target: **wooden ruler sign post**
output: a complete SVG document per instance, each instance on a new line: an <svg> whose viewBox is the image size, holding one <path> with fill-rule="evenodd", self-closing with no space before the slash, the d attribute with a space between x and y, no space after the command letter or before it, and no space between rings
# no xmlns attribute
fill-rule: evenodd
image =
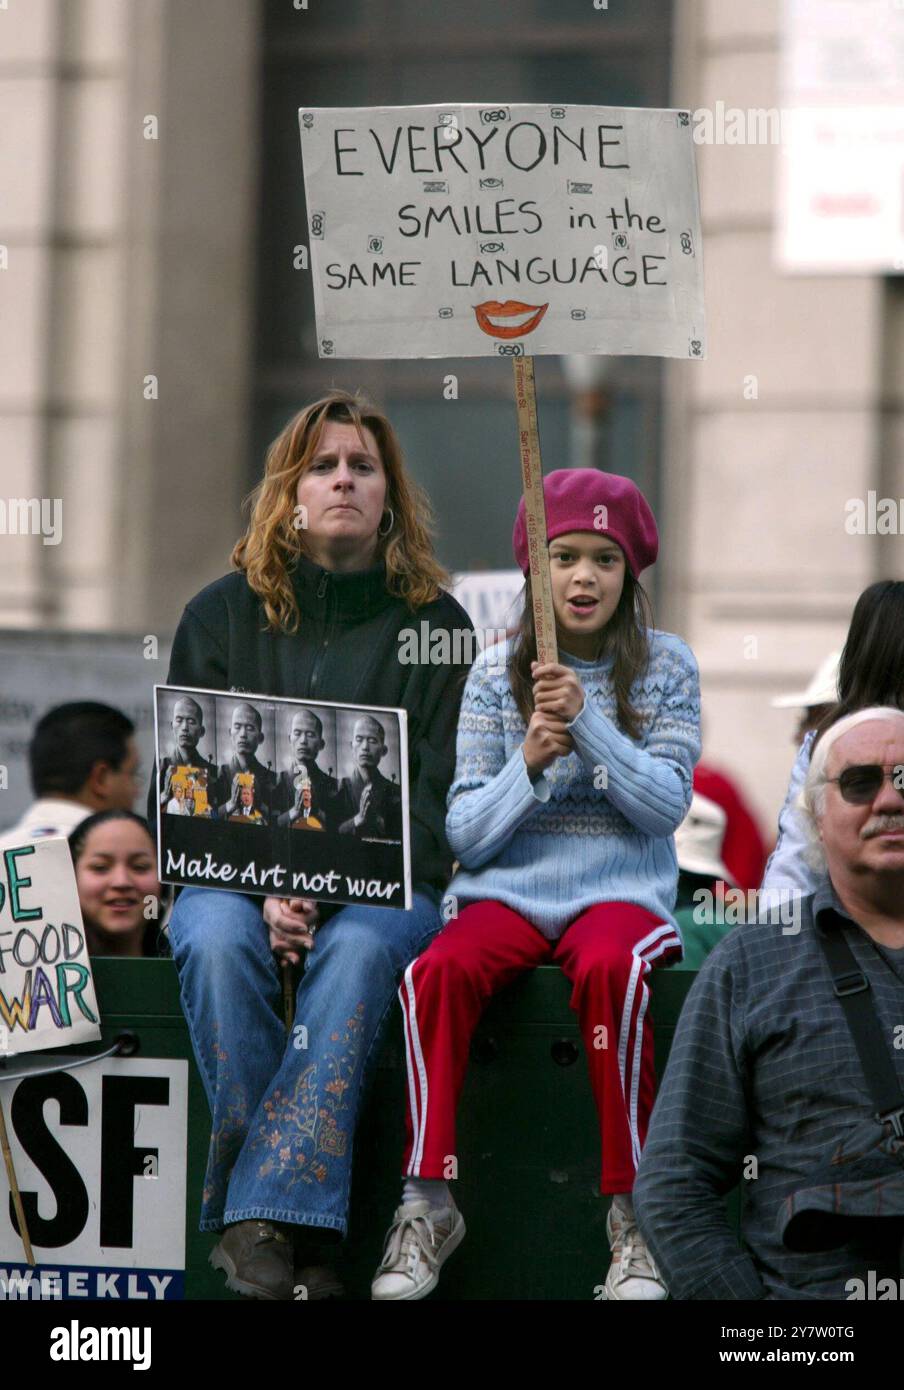
<svg viewBox="0 0 904 1390"><path fill-rule="evenodd" d="M291 1036L295 1014L295 987L293 966L290 962L284 961L281 966L281 973L284 1022L287 1036Z"/></svg>
<svg viewBox="0 0 904 1390"><path fill-rule="evenodd" d="M547 541L547 529L533 357L529 356L513 357L513 363L523 489L538 660L541 664L557 661L557 644Z"/></svg>
<svg viewBox="0 0 904 1390"><path fill-rule="evenodd" d="M24 1249L27 1264L34 1268L36 1264L26 1217L23 1205L4 1115L2 1100L0 1100L0 1146L2 1152L20 1236ZM2 1080L2 1072L0 1072L0 1080Z"/></svg>

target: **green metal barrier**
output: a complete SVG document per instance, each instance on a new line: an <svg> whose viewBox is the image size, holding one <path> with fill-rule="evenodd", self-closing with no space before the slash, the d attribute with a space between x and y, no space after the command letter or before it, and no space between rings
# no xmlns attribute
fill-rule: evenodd
<svg viewBox="0 0 904 1390"><path fill-rule="evenodd" d="M569 1007L571 986L558 967L544 965L494 998L476 1033L458 1117L456 1199L469 1229L464 1243L444 1268L436 1299L593 1299L605 1280L610 1258L604 1231L609 1198L600 1197L598 1124L577 1017ZM405 1071L400 1020L386 1044L374 1087L360 1124L353 1208L354 1238L349 1254L349 1278L364 1293L379 1261L386 1226L399 1199ZM688 972L653 971L651 994L657 1074L662 1073L680 1010L694 977Z"/></svg>
<svg viewBox="0 0 904 1390"><path fill-rule="evenodd" d="M466 1241L444 1269L438 1299L593 1299L610 1262L605 1235L607 1200L598 1194L599 1139L586 1062L575 1015L569 1008L570 985L557 967L541 967L494 998L477 1032L459 1114L457 1199L469 1226ZM209 1136L209 1113L181 1008L176 970L172 961L93 959L105 1043L127 1028L139 1034L139 1058L187 1058L189 1066L185 1297L189 1299L233 1298L207 1260L215 1237L196 1230ZM392 1019L361 1116L356 1144L350 1232L341 1267L350 1296L365 1298L382 1249L385 1230L399 1197L405 1090L401 1016ZM694 977L689 971L654 971L651 980L657 1074L661 1074L683 1001Z"/></svg>

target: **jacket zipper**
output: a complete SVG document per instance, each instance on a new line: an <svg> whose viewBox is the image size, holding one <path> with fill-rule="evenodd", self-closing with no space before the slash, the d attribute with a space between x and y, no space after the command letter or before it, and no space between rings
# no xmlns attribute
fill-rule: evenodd
<svg viewBox="0 0 904 1390"><path fill-rule="evenodd" d="M315 659L310 682L310 693L313 698L316 691L317 680L323 661L324 654L329 644L329 636L323 638L323 641ZM323 570L316 592L316 597L320 600L324 599L327 594L329 574Z"/></svg>

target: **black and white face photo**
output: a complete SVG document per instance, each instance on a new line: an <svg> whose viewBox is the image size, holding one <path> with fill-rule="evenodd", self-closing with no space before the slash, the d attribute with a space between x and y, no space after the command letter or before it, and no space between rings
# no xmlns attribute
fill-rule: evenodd
<svg viewBox="0 0 904 1390"><path fill-rule="evenodd" d="M219 760L222 765L232 761L241 769L253 768L256 763L273 766L275 758L275 718L271 708L233 696L217 699L218 738Z"/></svg>
<svg viewBox="0 0 904 1390"><path fill-rule="evenodd" d="M371 715L340 711L337 721L338 725L340 776L348 777L357 772L364 780L371 780L376 774L400 785L399 734L396 718L391 714Z"/></svg>
<svg viewBox="0 0 904 1390"><path fill-rule="evenodd" d="M212 736L208 741L209 753L200 747L209 729L215 734L215 721L196 697L183 695L176 698L174 702L170 699L171 706L172 754L179 763L189 765L199 760L215 761L215 745Z"/></svg>
<svg viewBox="0 0 904 1390"><path fill-rule="evenodd" d="M336 762L334 717L331 711L304 708L287 713L284 709L279 711L279 765L281 770L301 774L305 770L310 774L311 768L315 766L326 775L335 770Z"/></svg>

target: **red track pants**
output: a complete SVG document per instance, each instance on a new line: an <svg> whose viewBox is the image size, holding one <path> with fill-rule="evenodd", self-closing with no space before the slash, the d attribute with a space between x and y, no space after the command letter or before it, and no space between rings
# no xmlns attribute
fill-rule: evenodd
<svg viewBox="0 0 904 1390"><path fill-rule="evenodd" d="M468 905L406 970L399 994L403 1009L408 1075L408 1104L404 1169L406 1175L440 1179L448 1176L448 1159L456 1153L455 1112L464 1077L472 1034L491 995L527 970L550 961L559 964L572 984L571 1007L578 1013L600 1127L602 1151L601 1192L609 1194L631 1192L655 1092L652 1024L648 1010L647 976L653 964L665 964L677 958L681 945L675 929L634 904L610 903L594 906L575 919L557 942L550 942L522 916L496 900Z"/></svg>

